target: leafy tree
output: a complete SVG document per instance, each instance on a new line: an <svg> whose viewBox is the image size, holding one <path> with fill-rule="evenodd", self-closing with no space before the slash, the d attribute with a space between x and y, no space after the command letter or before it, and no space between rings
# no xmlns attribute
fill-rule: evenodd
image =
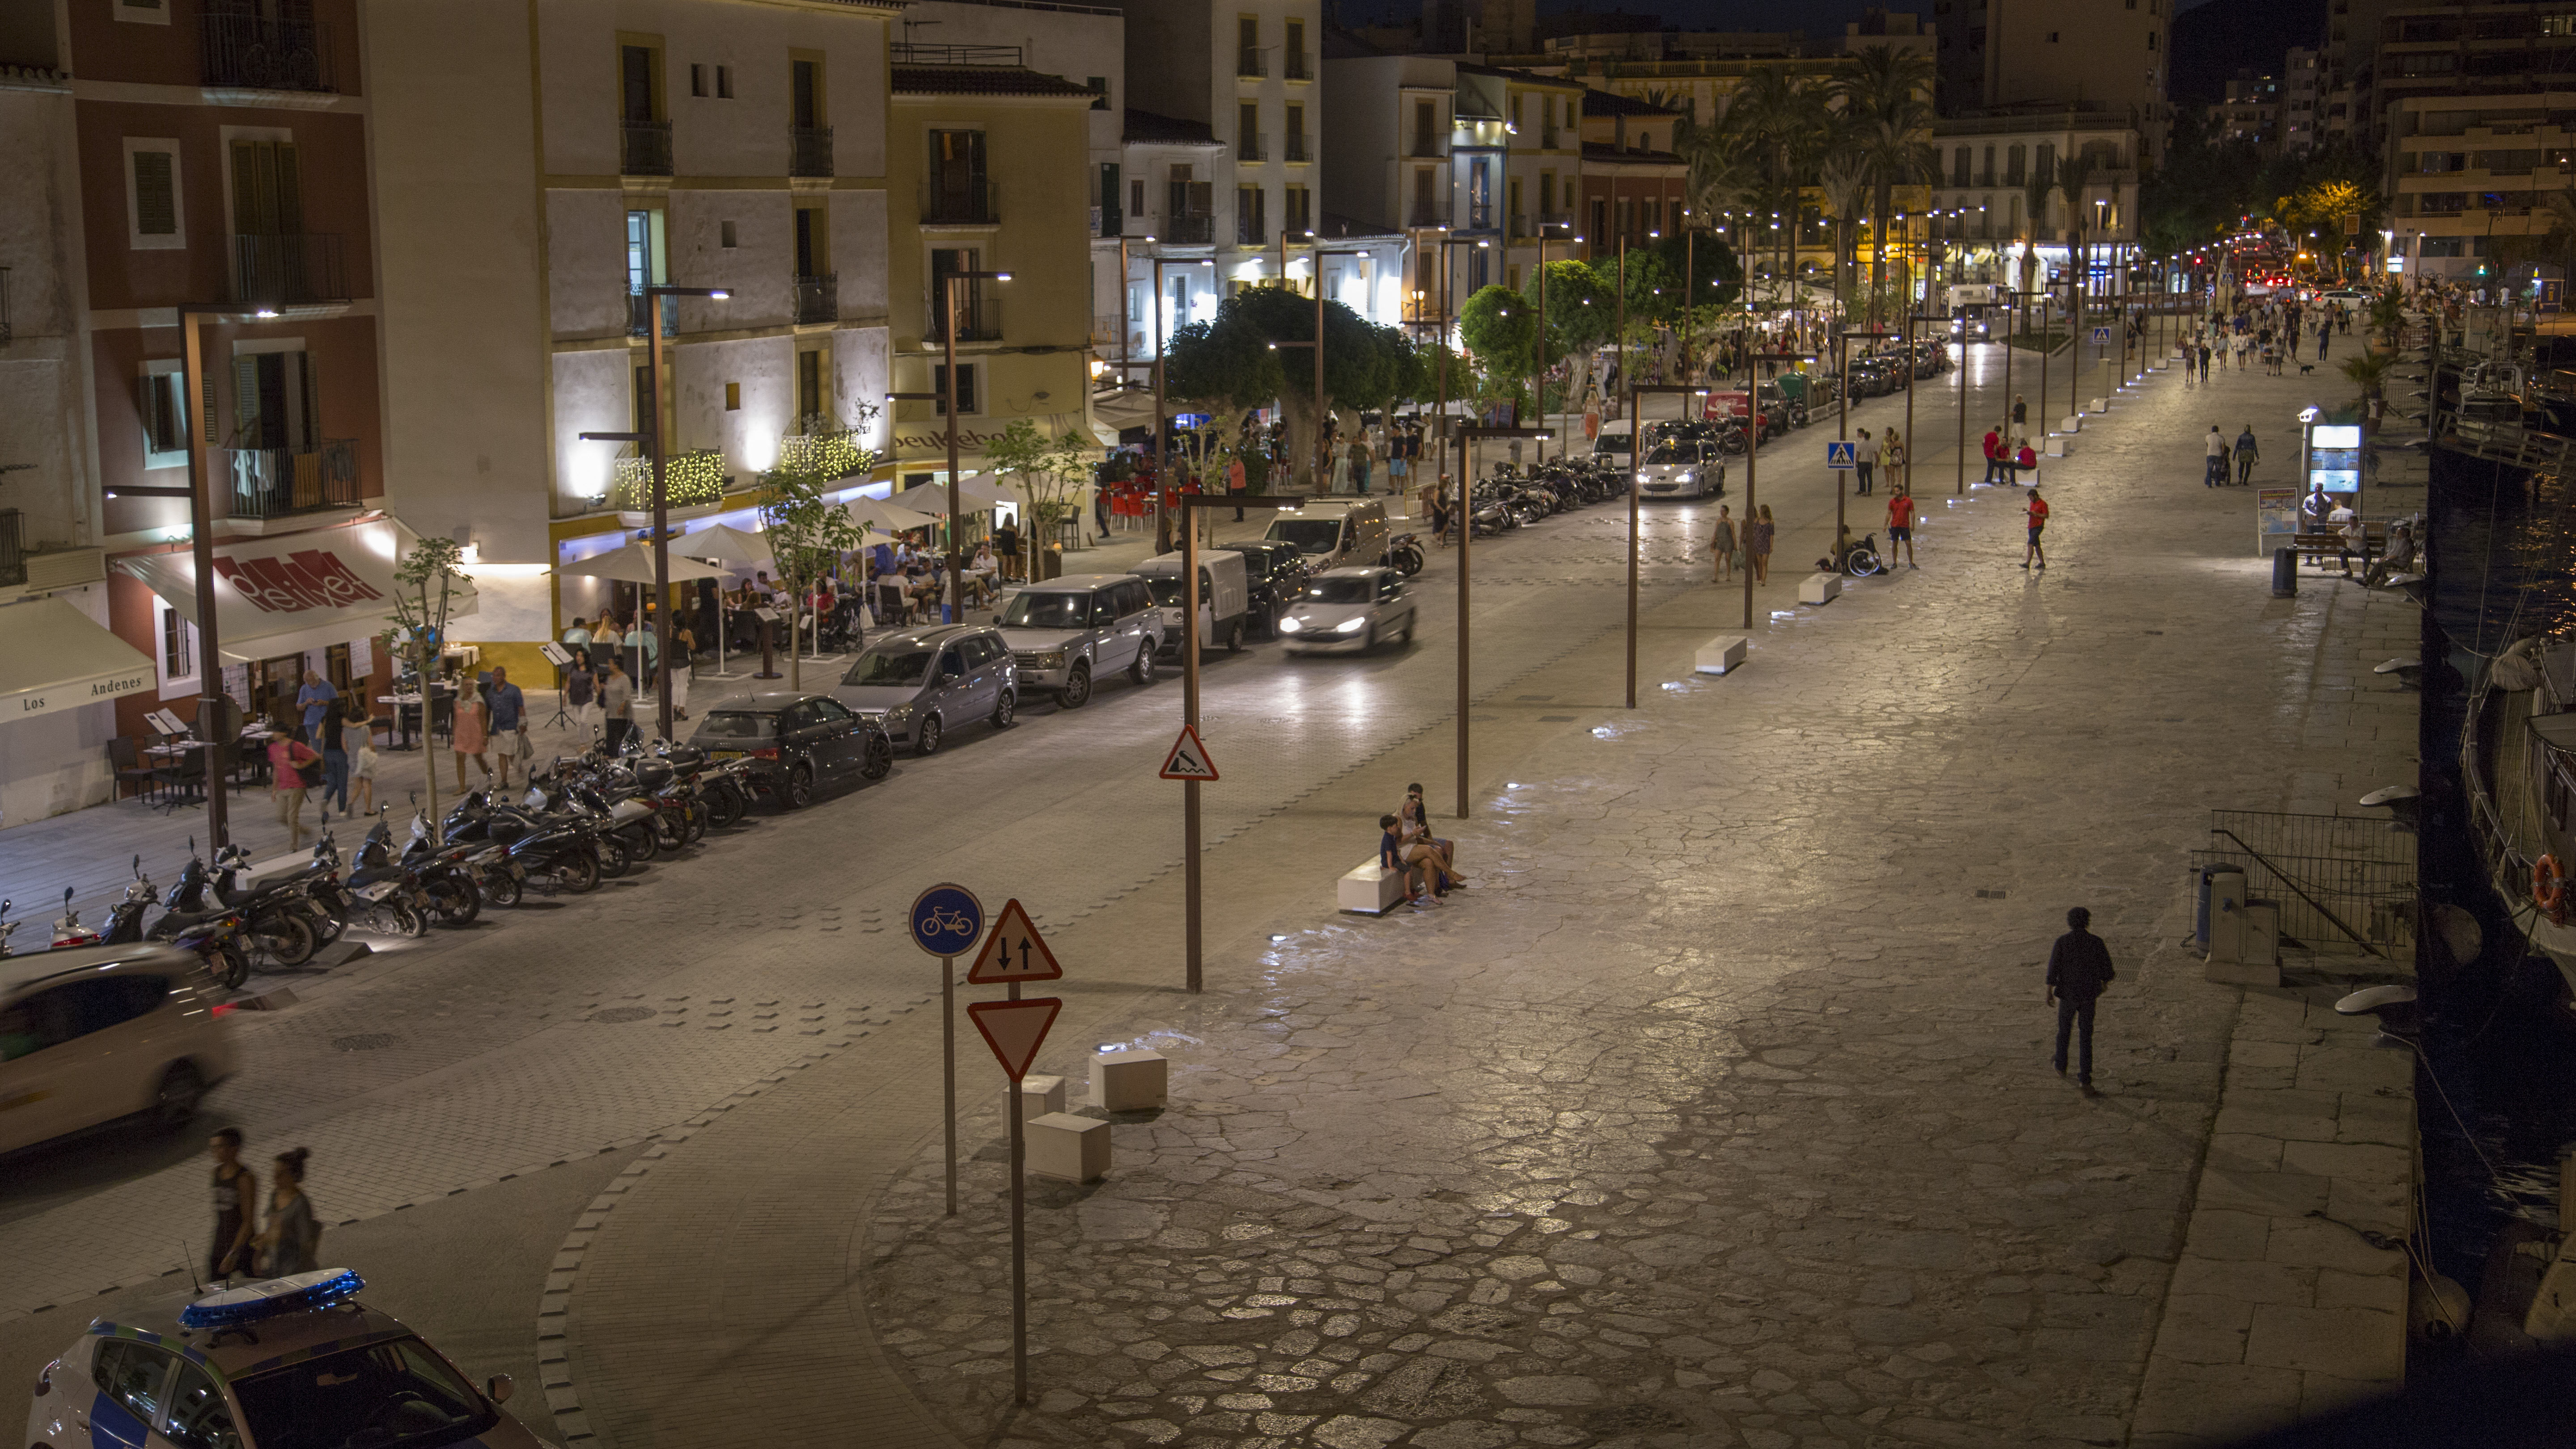
<svg viewBox="0 0 2576 1449"><path fill-rule="evenodd" d="M1617 323L1618 298L1613 279L1605 277L1585 261L1571 259L1548 262L1543 269L1534 269L1521 295L1534 309L1543 308L1546 331L1541 360L1550 368L1569 366L1568 382L1558 396L1559 403L1569 405L1588 393L1594 349L1611 340ZM1551 409L1543 401L1542 412L1562 409Z"/></svg>
<svg viewBox="0 0 2576 1449"><path fill-rule="evenodd" d="M757 505L781 586L799 603L811 594L814 584L837 568L842 554L863 546L865 531L846 509L828 496L842 475L817 470L779 467L761 474L762 490ZM791 607L790 688L801 690L801 647L797 632L800 609ZM864 456L861 472L874 466L873 452Z"/></svg>
<svg viewBox="0 0 2576 1449"><path fill-rule="evenodd" d="M1080 513L1082 490L1094 474L1093 448L1071 431L1051 439L1041 434L1029 418L1014 419L999 436L988 441L985 455L997 473L1015 480L1025 500L1022 548L1032 566L1024 577L1036 579L1034 564L1043 537L1052 535L1059 523Z"/></svg>
<svg viewBox="0 0 2576 1449"><path fill-rule="evenodd" d="M1273 345L1314 342L1316 302L1285 288L1258 286L1223 299L1214 320L1177 330L1166 363L1166 397L1206 405L1206 410L1234 415L1277 401L1287 417L1290 457L1311 460L1321 420L1336 406L1366 409L1382 406L1415 380L1412 345L1399 330L1371 323L1343 303L1323 302L1324 396L1315 397L1313 359L1306 348Z"/></svg>
<svg viewBox="0 0 2576 1449"><path fill-rule="evenodd" d="M443 651L456 585L466 580L457 568L462 556L462 546L447 537L420 537L394 570L396 589L392 611L402 634L401 653L420 681L425 713L434 667ZM426 816L434 844L443 842L443 815L439 801L436 769L426 771L427 803Z"/></svg>
<svg viewBox="0 0 2576 1449"><path fill-rule="evenodd" d="M1489 284L1470 296L1459 312L1460 337L1499 398L1522 406L1527 398L1523 388L1533 364L1537 334L1536 310L1517 293L1498 284Z"/></svg>

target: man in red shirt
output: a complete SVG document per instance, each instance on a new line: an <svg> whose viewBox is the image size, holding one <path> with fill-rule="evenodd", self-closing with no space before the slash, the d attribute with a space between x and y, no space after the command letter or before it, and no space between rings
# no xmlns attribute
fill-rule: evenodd
<svg viewBox="0 0 2576 1449"><path fill-rule="evenodd" d="M2002 459L2009 456L1999 430L1991 427L1983 440L1986 467L1982 481L1988 484L1996 483L1999 464Z"/></svg>
<svg viewBox="0 0 2576 1449"><path fill-rule="evenodd" d="M2031 486L2026 502L2027 522L2027 536L2026 555L2022 568L2031 569L2036 559L2037 568L2044 571L2046 565L2042 543L2042 536L2049 514L2049 506L2041 497L2038 485L2035 481Z"/></svg>
<svg viewBox="0 0 2576 1449"><path fill-rule="evenodd" d="M1890 498L1888 506L1889 545L1887 558L1892 568L1897 547L1902 543L1909 568L1920 569L1913 559L1912 534L1916 506L1907 487L1899 485Z"/></svg>

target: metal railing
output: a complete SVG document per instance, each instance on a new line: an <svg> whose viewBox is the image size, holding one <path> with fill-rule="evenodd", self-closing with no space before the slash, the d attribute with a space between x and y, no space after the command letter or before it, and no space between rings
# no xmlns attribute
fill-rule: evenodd
<svg viewBox="0 0 2576 1449"><path fill-rule="evenodd" d="M230 476L230 515L237 518L275 518L308 511L355 507L361 500L353 439L325 439L311 449L214 449L214 462L219 476Z"/></svg>
<svg viewBox="0 0 2576 1449"><path fill-rule="evenodd" d="M993 296L976 290L961 298L957 311L957 341L961 343L1000 341L1003 332L999 301ZM935 288L926 331L927 341L939 343L946 341L945 309L939 304Z"/></svg>
<svg viewBox="0 0 2576 1449"><path fill-rule="evenodd" d="M1008 67L1024 65L1024 50L1022 46L990 44L945 44L898 42L889 47L893 64Z"/></svg>
<svg viewBox="0 0 2576 1449"><path fill-rule="evenodd" d="M1258 162L1264 159L1264 135L1258 130L1238 136L1236 147L1237 160L1245 162Z"/></svg>
<svg viewBox="0 0 2576 1449"><path fill-rule="evenodd" d="M20 509L0 509L0 586L19 586L26 582L23 518Z"/></svg>
<svg viewBox="0 0 2576 1449"><path fill-rule="evenodd" d="M1211 245L1214 232L1214 217L1209 214L1167 215L1158 235L1163 242L1182 245Z"/></svg>
<svg viewBox="0 0 2576 1449"><path fill-rule="evenodd" d="M921 219L923 224L984 225L999 223L997 185L990 180L935 177L924 184L921 195Z"/></svg>
<svg viewBox="0 0 2576 1449"><path fill-rule="evenodd" d="M1413 159L1439 159L1444 154L1440 138L1433 133L1417 132L1413 138L1407 156Z"/></svg>
<svg viewBox="0 0 2576 1449"><path fill-rule="evenodd" d="M1310 153L1310 139L1304 132L1289 134L1285 140L1284 160L1293 163L1309 162L1313 159Z"/></svg>
<svg viewBox="0 0 2576 1449"><path fill-rule="evenodd" d="M1312 58L1309 53L1300 50L1288 52L1284 58L1284 78L1290 80L1310 80L1315 78Z"/></svg>
<svg viewBox="0 0 2576 1449"><path fill-rule="evenodd" d="M349 300L340 235L327 233L288 233L270 235L234 234L234 303L256 307L331 304Z"/></svg>
<svg viewBox="0 0 2576 1449"><path fill-rule="evenodd" d="M1268 245L1269 234L1265 224L1252 216L1239 214L1237 220L1237 245L1244 247L1259 247Z"/></svg>
<svg viewBox="0 0 2576 1449"><path fill-rule="evenodd" d="M1262 50L1256 47L1239 48L1236 75L1240 77L1253 78L1265 77L1267 73L1265 60Z"/></svg>
<svg viewBox="0 0 2576 1449"><path fill-rule="evenodd" d="M2523 427L2519 424L2472 418L2451 418L2451 432L2443 441L2456 448L2486 459L2533 470L2564 471L2576 460L2576 440Z"/></svg>
<svg viewBox="0 0 2576 1449"><path fill-rule="evenodd" d="M1446 224L1448 217L1445 209L1435 204L1427 207L1416 207L1408 215L1407 226L1414 229L1425 229L1436 228Z"/></svg>
<svg viewBox="0 0 2576 1449"><path fill-rule="evenodd" d="M795 322L801 324L836 322L839 318L837 299L837 273L797 277L793 282Z"/></svg>
<svg viewBox="0 0 2576 1449"><path fill-rule="evenodd" d="M810 127L790 126L789 131L789 175L793 177L831 177L834 173L833 129L829 127Z"/></svg>
<svg viewBox="0 0 2576 1449"><path fill-rule="evenodd" d="M2193 865L2228 864L2245 870L2247 898L2278 902L2285 946L2294 942L2311 949L2350 946L2374 956L2398 955L2412 944L2417 879L2416 836L2393 828L2385 816L2357 817L2213 810L2208 848L2192 852Z"/></svg>
<svg viewBox="0 0 2576 1449"><path fill-rule="evenodd" d="M621 123L621 174L640 176L668 176L673 174L672 124L669 120L653 121L626 120Z"/></svg>
<svg viewBox="0 0 2576 1449"><path fill-rule="evenodd" d="M265 19L248 15L208 15L201 18L201 78L203 85L330 93L337 90L327 27L313 22Z"/></svg>

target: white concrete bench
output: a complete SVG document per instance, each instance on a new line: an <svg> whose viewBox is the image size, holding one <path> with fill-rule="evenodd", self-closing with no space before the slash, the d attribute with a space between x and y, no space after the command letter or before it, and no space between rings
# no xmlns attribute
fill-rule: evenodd
<svg viewBox="0 0 2576 1449"><path fill-rule="evenodd" d="M1338 906L1342 912L1381 915L1405 898L1405 871L1381 868L1378 856L1374 855L1341 877L1337 885Z"/></svg>
<svg viewBox="0 0 2576 1449"><path fill-rule="evenodd" d="M1696 651L1695 672L1723 675L1748 662L1749 640L1742 635L1713 639Z"/></svg>
<svg viewBox="0 0 2576 1449"><path fill-rule="evenodd" d="M2089 400L2087 407L2088 411L2095 414L2107 413L2110 400L2106 397L2096 397Z"/></svg>
<svg viewBox="0 0 2576 1449"><path fill-rule="evenodd" d="M2066 457L2070 451L2071 439L2062 435L2049 437L2042 446L2043 456L2056 457Z"/></svg>
<svg viewBox="0 0 2576 1449"><path fill-rule="evenodd" d="M1099 1053L1093 1059L1091 1103L1110 1112L1153 1110L1166 1105L1168 1086L1168 1060L1158 1052L1139 1049Z"/></svg>
<svg viewBox="0 0 2576 1449"><path fill-rule="evenodd" d="M1818 572L1808 576L1801 581L1799 588L1799 599L1800 603L1820 605L1828 603L1838 596L1842 586L1842 576L1836 573Z"/></svg>
<svg viewBox="0 0 2576 1449"><path fill-rule="evenodd" d="M2080 433L2085 415L2079 412L2070 414L2061 419L2058 430L2062 434Z"/></svg>
<svg viewBox="0 0 2576 1449"><path fill-rule="evenodd" d="M1026 1170L1034 1175L1076 1183L1087 1183L1105 1176L1112 1166L1112 1128L1110 1122L1063 1113L1048 1113L1024 1124Z"/></svg>

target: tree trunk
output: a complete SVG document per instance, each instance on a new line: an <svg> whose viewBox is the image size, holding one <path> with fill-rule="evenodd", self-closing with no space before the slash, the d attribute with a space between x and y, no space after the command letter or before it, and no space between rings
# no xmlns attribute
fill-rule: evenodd
<svg viewBox="0 0 2576 1449"><path fill-rule="evenodd" d="M1311 400L1296 392L1283 390L1278 397L1287 426L1286 442L1292 478L1305 478L1309 493L1321 493L1330 474L1316 476L1315 444L1321 419ZM1328 393L1323 401L1328 410L1332 399Z"/></svg>

